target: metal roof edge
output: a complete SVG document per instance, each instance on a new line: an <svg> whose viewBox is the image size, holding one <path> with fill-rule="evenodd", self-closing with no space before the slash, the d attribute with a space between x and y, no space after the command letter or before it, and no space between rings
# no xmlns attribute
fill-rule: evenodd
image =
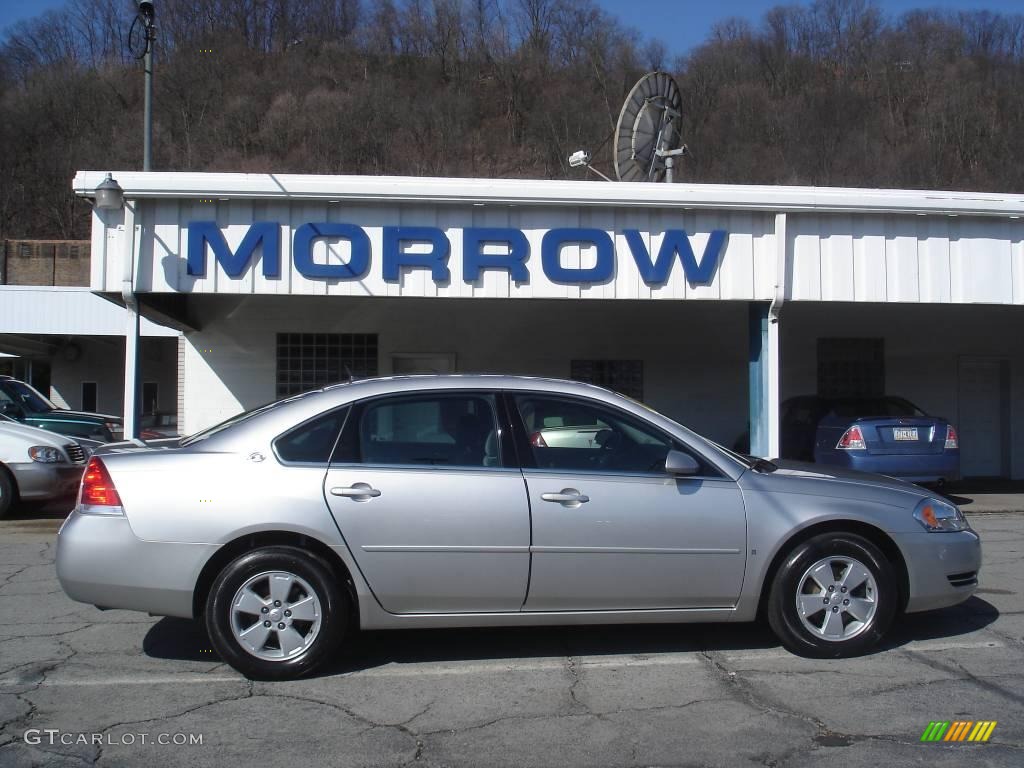
<svg viewBox="0 0 1024 768"><path fill-rule="evenodd" d="M112 171L128 199L169 199L192 198L346 201L452 204L552 205L702 209L789 212L811 211L841 213L964 215L1024 217L1024 194L960 192L954 191L677 183L673 184L543 180L233 173ZM82 197L90 196L107 171L78 171L73 181L73 191Z"/></svg>

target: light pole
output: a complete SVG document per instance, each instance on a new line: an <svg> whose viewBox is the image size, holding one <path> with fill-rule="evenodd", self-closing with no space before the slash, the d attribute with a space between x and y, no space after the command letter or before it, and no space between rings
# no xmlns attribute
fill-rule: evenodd
<svg viewBox="0 0 1024 768"><path fill-rule="evenodd" d="M150 0L136 0L138 13L132 23L129 34L129 49L136 58L142 58L144 63L145 82L144 111L144 150L143 171L152 170L152 109L153 87L153 52L156 36L154 3Z"/></svg>

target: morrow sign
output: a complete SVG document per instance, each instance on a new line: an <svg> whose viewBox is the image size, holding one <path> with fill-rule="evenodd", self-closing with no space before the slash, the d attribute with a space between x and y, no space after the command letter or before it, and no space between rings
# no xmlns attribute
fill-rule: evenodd
<svg viewBox="0 0 1024 768"><path fill-rule="evenodd" d="M301 274L310 279L359 280L369 272L372 260L370 237L364 228L349 223L305 223L295 229L292 245L293 267ZM216 221L191 221L187 226L187 275L200 277L206 274L208 249L229 277L243 277L260 247L262 272L265 278L281 277L281 224L277 222L258 222L251 224L236 249L230 247ZM541 244L541 270L551 282L566 284L595 284L613 279L618 255L610 235L606 230L587 228L555 228L544 233ZM651 286L666 284L676 259L681 263L686 280L692 284L710 284L719 266L727 234L724 230L712 230L699 261L685 229L665 230L658 253L652 256L639 229L626 229L622 231L629 252L644 282ZM433 281L441 285L452 280L448 263L453 245L446 231L434 227L412 226L383 226L380 257L383 280L398 283L402 268L429 270ZM506 271L514 282L529 283L531 246L523 231L511 228L465 228L461 230L463 282L474 283L484 270ZM315 262L312 247L320 239L343 240L349 243L349 259L343 263ZM576 267L563 265L560 252L566 246L595 247L597 260L592 266ZM486 253L485 246L496 245L505 253ZM426 246L426 251L408 251L409 245Z"/></svg>

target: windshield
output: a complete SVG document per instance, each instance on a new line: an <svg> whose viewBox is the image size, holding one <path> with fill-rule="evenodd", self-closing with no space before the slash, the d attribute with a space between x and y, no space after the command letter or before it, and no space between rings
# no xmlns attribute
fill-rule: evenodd
<svg viewBox="0 0 1024 768"><path fill-rule="evenodd" d="M56 406L31 386L18 380L2 380L0 384L0 402L7 400L15 402L25 410L34 413L44 413L57 410Z"/></svg>

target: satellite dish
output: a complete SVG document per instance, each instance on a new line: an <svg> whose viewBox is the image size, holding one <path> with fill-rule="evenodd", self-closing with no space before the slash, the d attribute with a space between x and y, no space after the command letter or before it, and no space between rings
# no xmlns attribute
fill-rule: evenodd
<svg viewBox="0 0 1024 768"><path fill-rule="evenodd" d="M687 153L686 145L681 142L681 93L673 77L665 72L652 72L643 76L634 86L627 97L621 111L615 133L614 166L617 178L622 181L671 181L674 158Z"/></svg>

